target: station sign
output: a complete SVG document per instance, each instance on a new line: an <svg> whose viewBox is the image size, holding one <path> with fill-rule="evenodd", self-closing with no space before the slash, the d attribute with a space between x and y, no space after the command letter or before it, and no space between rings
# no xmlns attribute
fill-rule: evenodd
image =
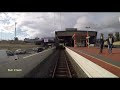
<svg viewBox="0 0 120 90"><path fill-rule="evenodd" d="M48 42L48 39L44 39L44 42Z"/></svg>

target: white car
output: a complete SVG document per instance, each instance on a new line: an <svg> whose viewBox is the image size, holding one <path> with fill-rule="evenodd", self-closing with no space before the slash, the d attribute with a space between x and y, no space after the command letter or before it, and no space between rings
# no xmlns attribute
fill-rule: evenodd
<svg viewBox="0 0 120 90"><path fill-rule="evenodd" d="M37 51L39 47L37 47L35 48L31 49L36 52Z"/></svg>
<svg viewBox="0 0 120 90"><path fill-rule="evenodd" d="M18 60L18 56L14 54L15 53L9 50L0 50L0 60Z"/></svg>
<svg viewBox="0 0 120 90"><path fill-rule="evenodd" d="M21 49L17 49L15 52L15 54L25 54L26 52L26 51Z"/></svg>

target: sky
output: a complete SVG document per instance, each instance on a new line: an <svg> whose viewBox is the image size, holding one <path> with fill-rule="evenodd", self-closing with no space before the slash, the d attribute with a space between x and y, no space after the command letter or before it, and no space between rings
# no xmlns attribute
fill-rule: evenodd
<svg viewBox="0 0 120 90"><path fill-rule="evenodd" d="M9 40L13 40L15 36L14 31L15 33L15 22L17 23L16 26L16 34L19 40L24 40L24 38L28 38L32 39L36 37L42 38L45 37L54 37L55 33L55 31L64 31L66 27L67 28L76 28L79 30L97 31L98 33L98 39L101 32L102 33L103 33L106 38L107 38L108 33L111 33L120 32L120 21L119 23L120 17L120 13L118 12L1 12L0 15L0 40L3 39ZM91 28L86 28L86 27L90 27Z"/></svg>

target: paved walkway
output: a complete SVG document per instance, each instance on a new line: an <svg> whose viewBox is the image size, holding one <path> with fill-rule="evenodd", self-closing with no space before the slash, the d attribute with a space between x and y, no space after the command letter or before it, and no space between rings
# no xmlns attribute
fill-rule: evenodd
<svg viewBox="0 0 120 90"><path fill-rule="evenodd" d="M108 49L106 48L105 47L102 54L99 54L99 48L92 47L88 48L84 47L76 47L78 48L68 47L71 49L81 55L93 62L104 68L109 71L120 77L120 49L118 48L113 48L113 54L108 54Z"/></svg>

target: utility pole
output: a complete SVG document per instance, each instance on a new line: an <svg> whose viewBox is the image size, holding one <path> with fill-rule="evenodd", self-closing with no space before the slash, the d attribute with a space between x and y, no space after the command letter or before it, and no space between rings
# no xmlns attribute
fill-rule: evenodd
<svg viewBox="0 0 120 90"><path fill-rule="evenodd" d="M62 19L61 16L61 11L60 13L60 30L62 30L62 26L61 19Z"/></svg>
<svg viewBox="0 0 120 90"><path fill-rule="evenodd" d="M15 39L16 37L16 25L17 23L15 21Z"/></svg>

